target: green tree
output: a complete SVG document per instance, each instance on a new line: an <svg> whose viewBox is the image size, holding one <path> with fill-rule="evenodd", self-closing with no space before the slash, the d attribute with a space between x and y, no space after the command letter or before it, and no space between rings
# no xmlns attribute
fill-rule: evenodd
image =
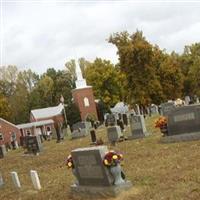
<svg viewBox="0 0 200 200"><path fill-rule="evenodd" d="M127 91L127 99L128 103L132 105L136 103L144 105L148 104L152 102L157 103L159 100L158 96L162 94L162 88L156 73L156 66L154 66L154 54L153 47L146 39L141 31L138 31L130 36L127 32L118 33L111 35L109 39L109 42L115 45L118 50L117 54L119 55L119 65L121 70L126 76L125 87Z"/></svg>
<svg viewBox="0 0 200 200"><path fill-rule="evenodd" d="M118 69L114 67L114 65L110 63L110 61L97 58L94 62L89 65L85 70L86 77L87 83L88 85L92 85L93 87L94 94L95 98L100 99L108 106L114 106L117 102L121 100L122 96L122 87L120 77L121 79L120 73Z"/></svg>
<svg viewBox="0 0 200 200"><path fill-rule="evenodd" d="M0 93L0 117L9 121L11 120L11 109L9 103L7 99L4 95Z"/></svg>

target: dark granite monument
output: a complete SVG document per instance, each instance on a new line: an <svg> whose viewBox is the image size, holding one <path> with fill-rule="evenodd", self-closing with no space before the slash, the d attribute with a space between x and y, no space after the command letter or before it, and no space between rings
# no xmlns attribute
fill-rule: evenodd
<svg viewBox="0 0 200 200"><path fill-rule="evenodd" d="M135 115L131 114L130 117L130 125L131 133L128 138L129 139L134 139L141 138L145 137L149 135L147 132L144 119L143 115Z"/></svg>
<svg viewBox="0 0 200 200"><path fill-rule="evenodd" d="M90 129L90 134L92 143L96 143L97 139L96 138L96 133L94 129L92 129L91 131Z"/></svg>
<svg viewBox="0 0 200 200"><path fill-rule="evenodd" d="M120 191L127 189L129 189L132 185L130 181L124 181L124 183L120 185L114 185L114 178L111 174L108 168L103 163L103 159L108 150L106 146L96 146L98 147L81 148L73 150L71 153L75 168L75 172L76 178L78 181L78 183L71 186L71 190L73 195L86 196L92 196L97 197L102 196L100 197L114 196L118 195Z"/></svg>
<svg viewBox="0 0 200 200"><path fill-rule="evenodd" d="M175 108L175 109L170 112L168 116L168 136L164 137L162 140L171 142L182 141L196 140L200 139L200 104L192 104L194 105L189 105Z"/></svg>
<svg viewBox="0 0 200 200"><path fill-rule="evenodd" d="M27 153L32 154L30 153L36 154L42 151L43 149L42 142L41 144L41 139L39 135L35 136L26 136L26 143Z"/></svg>

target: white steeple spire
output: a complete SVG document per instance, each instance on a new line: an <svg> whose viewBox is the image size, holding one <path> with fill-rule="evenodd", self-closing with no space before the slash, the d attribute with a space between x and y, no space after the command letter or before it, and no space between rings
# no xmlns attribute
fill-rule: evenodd
<svg viewBox="0 0 200 200"><path fill-rule="evenodd" d="M76 62L76 72L77 80L82 80L83 78L81 69L79 64L76 60L75 64Z"/></svg>
<svg viewBox="0 0 200 200"><path fill-rule="evenodd" d="M76 63L76 68L75 72L76 70L76 75L77 79L75 83L76 84L76 88L83 88L88 87L86 83L86 80L84 79L83 78L79 63L78 62L74 62Z"/></svg>

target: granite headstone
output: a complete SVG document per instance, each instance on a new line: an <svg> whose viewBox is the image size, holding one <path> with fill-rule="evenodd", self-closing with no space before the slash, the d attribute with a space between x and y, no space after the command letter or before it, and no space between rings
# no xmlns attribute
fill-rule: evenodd
<svg viewBox="0 0 200 200"><path fill-rule="evenodd" d="M124 136L123 135L119 126L109 126L111 127L107 127L107 134L108 140L110 143L117 142L120 138L120 137Z"/></svg>
<svg viewBox="0 0 200 200"><path fill-rule="evenodd" d="M143 115L130 115L130 125L131 133L128 138L131 139L142 138L149 135L147 132L144 119Z"/></svg>
<svg viewBox="0 0 200 200"><path fill-rule="evenodd" d="M87 196L86 200L91 198L91 196L94 198L104 197L117 196L121 191L126 190L132 187L132 183L129 181L124 181L122 184L118 185L114 185L114 177L112 176L110 171L108 167L107 167L103 164L103 160L105 155L108 151L108 148L105 146L97 146L93 147L83 148L76 149L71 152L72 157L75 168L72 170L76 170L73 172L76 177L77 181L74 185L71 185L71 189L72 195L78 195L83 197Z"/></svg>
<svg viewBox="0 0 200 200"><path fill-rule="evenodd" d="M175 135L179 134L190 133L199 132L200 135L200 104L196 104L194 105L190 105L179 107L178 107L169 113L168 118L168 135Z"/></svg>
<svg viewBox="0 0 200 200"><path fill-rule="evenodd" d="M161 106L161 114L164 116L168 116L169 113L174 109L175 109L175 105L174 102L165 102L167 103L163 103L159 106Z"/></svg>
<svg viewBox="0 0 200 200"><path fill-rule="evenodd" d="M41 144L41 139L39 135L35 135L37 136L26 136L26 141L27 153L31 153L35 154L41 152L43 149L42 142Z"/></svg>

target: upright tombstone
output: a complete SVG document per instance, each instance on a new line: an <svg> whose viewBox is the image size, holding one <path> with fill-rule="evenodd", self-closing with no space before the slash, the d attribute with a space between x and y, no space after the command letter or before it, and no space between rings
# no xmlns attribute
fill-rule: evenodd
<svg viewBox="0 0 200 200"><path fill-rule="evenodd" d="M143 115L130 115L130 125L131 133L128 138L130 139L134 139L141 138L145 137L149 135L149 133L147 133L147 132L144 119Z"/></svg>
<svg viewBox="0 0 200 200"><path fill-rule="evenodd" d="M11 171L11 175L14 186L19 189L20 187L21 189L21 184L19 180L19 178L17 172L13 171L12 173Z"/></svg>
<svg viewBox="0 0 200 200"><path fill-rule="evenodd" d="M97 139L96 138L96 133L94 129L92 129L91 131L90 129L90 134L92 143L96 143Z"/></svg>
<svg viewBox="0 0 200 200"><path fill-rule="evenodd" d="M117 122L116 116L113 114L108 114L106 117L106 122L107 126L115 126Z"/></svg>
<svg viewBox="0 0 200 200"><path fill-rule="evenodd" d="M110 172L108 168L104 166L103 161L103 159L108 150L106 146L97 146L95 147L85 148L81 148L73 150L71 153L75 168L75 172L78 183L71 186L71 188L72 194L84 196L84 195L89 196L99 197L99 196L103 197L116 196L123 190L129 189L132 185L130 181L125 181L120 185L114 185L114 179Z"/></svg>
<svg viewBox="0 0 200 200"><path fill-rule="evenodd" d="M119 126L111 126L107 128L107 133L108 141L112 144L116 142L120 139L120 137L124 136L123 135Z"/></svg>
<svg viewBox="0 0 200 200"><path fill-rule="evenodd" d="M191 100L190 97L191 96L185 96L185 104L188 105L189 105Z"/></svg>
<svg viewBox="0 0 200 200"><path fill-rule="evenodd" d="M4 158L6 154L6 149L5 145L0 145L0 158Z"/></svg>
<svg viewBox="0 0 200 200"><path fill-rule="evenodd" d="M168 136L162 138L161 141L166 142L177 142L182 141L199 140L200 138L200 104L194 104L192 105L185 106L181 107L178 107L171 112L168 116Z"/></svg>
<svg viewBox="0 0 200 200"><path fill-rule="evenodd" d="M73 130L71 134L72 139L79 138L87 136L90 132L91 124L90 122L78 122L74 124L73 124L72 128Z"/></svg>
<svg viewBox="0 0 200 200"><path fill-rule="evenodd" d="M35 136L26 136L26 143L27 153L28 153L32 154L30 153L36 154L42 151L43 149L42 142L41 144L41 139L39 135Z"/></svg>
<svg viewBox="0 0 200 200"><path fill-rule="evenodd" d="M157 114L159 113L158 110L158 106L154 104L153 103L150 107L150 110L151 114L154 114L152 115Z"/></svg>
<svg viewBox="0 0 200 200"><path fill-rule="evenodd" d="M4 184L3 178L1 172L0 174L0 189Z"/></svg>
<svg viewBox="0 0 200 200"><path fill-rule="evenodd" d="M36 190L40 190L41 188L41 186L40 181L38 176L37 171L33 170L30 171L31 180L33 185Z"/></svg>
<svg viewBox="0 0 200 200"><path fill-rule="evenodd" d="M169 116L168 115L173 109L175 109L175 105L174 102L165 102L167 103L163 103L159 106L161 106L161 115L165 116Z"/></svg>

